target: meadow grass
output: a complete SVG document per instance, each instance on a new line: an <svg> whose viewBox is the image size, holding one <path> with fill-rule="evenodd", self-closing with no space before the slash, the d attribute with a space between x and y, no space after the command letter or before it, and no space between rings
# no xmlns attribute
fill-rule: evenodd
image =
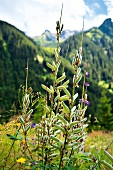
<svg viewBox="0 0 113 170"><path fill-rule="evenodd" d="M60 52L59 41L61 33L63 28L63 24L61 24L62 10L60 20L55 23L57 24L56 29L57 33L56 36L58 44L57 48L55 50L55 61L52 61L52 63L46 63L49 69L51 69L54 78L53 83L49 88L46 83L46 85L42 84L42 88L47 92L42 103L41 107L44 108L44 114L40 119L39 123L34 123L31 118L35 107L36 102L39 102L42 96L38 92L38 97L36 96L34 97L33 89L28 87L28 62L26 69L26 86L21 86L21 90L19 91L20 97L19 101L21 110L20 111L20 116L12 120L8 123L0 126L0 170L12 170L16 169L21 170L25 170L29 169L34 170L79 170L102 170L106 168L100 165L104 159L104 165L107 164L107 167L113 169L113 168L109 159L106 159L104 150L108 151L111 155L107 156L112 160L113 148L113 137L111 133L104 133L101 131L93 132L89 134L87 140L86 139L87 135L86 128L89 124L86 124L87 118L85 117L85 113L90 103L88 100L87 89L89 82L87 82L87 78L89 78L89 74L85 69L83 76L83 86L81 94L81 98L79 98L79 104L75 106L75 101L79 94L74 90L79 87L78 85L82 77L82 74L80 66L82 61L82 52L83 30L82 33L82 38L80 48L76 52L73 57L72 66L73 69L72 90L71 94L68 89L69 80L66 80L66 75L63 67L60 77L58 73L61 62L60 57ZM40 58L40 62L42 62L42 58ZM84 22L83 27L84 29ZM63 10L63 4L62 7Z"/></svg>
<svg viewBox="0 0 113 170"><path fill-rule="evenodd" d="M103 159L110 163L111 163L107 157L105 156L104 151L105 150L109 151L110 154L113 155L113 133L105 133L104 131L100 131L100 130L98 131L92 131L92 132L87 134L87 138L85 144L85 152L89 152L96 157L101 157L98 159ZM15 120L14 120L4 125L0 125L0 168L1 170L5 162L5 158L6 158L8 154L13 141L12 141L8 138L7 134L14 134L16 133ZM5 168L5 170L9 170L11 168L12 164L16 162L17 158L22 154L21 151L22 153L20 146L21 145L20 141L16 141L10 154L7 160L7 165ZM30 130L27 137L29 140L29 148L31 151L32 147L32 139L36 136L34 132L34 129L33 129L31 130ZM21 169L23 168L19 166L21 165L17 163L14 167L12 167L13 170L16 169ZM28 167L27 165L26 169L30 169L29 165ZM35 158L35 155L32 151L32 154ZM107 170L107 168L103 167L103 170L105 169ZM23 170L25 168L24 166Z"/></svg>

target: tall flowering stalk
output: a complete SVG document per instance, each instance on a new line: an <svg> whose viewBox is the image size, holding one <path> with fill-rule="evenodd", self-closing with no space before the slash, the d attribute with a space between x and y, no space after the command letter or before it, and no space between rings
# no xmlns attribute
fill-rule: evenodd
<svg viewBox="0 0 113 170"><path fill-rule="evenodd" d="M42 88L46 91L45 103L41 106L44 108L44 114L41 119L39 123L32 122L30 118L34 110L33 109L34 104L38 101L38 97L34 100L32 89L28 89L27 85L28 73L28 65L26 71L26 87L22 88L21 103L21 114L18 121L20 122L20 128L19 128L16 136L9 135L10 139L16 140L20 140L22 147L23 153L20 158L17 159L17 163L22 163L24 167L29 165L32 170L37 168L43 170L49 169L54 170L67 170L68 168L73 169L82 169L86 170L92 166L95 165L95 160L90 157L88 153L85 153L84 146L86 135L85 129L87 126L86 122L87 118L84 117L87 107L91 104L87 99L87 88L89 85L89 83L85 81L87 76L88 78L90 73L86 72L85 73L83 85L82 97L79 101L78 105L75 105L76 100L80 95L74 92L77 90L75 89L79 87L79 83L82 78L81 70L80 66L82 61L82 42L81 43L81 47L77 50L72 62L74 73L72 81L72 92L69 91L68 88L70 82L66 79L66 75L64 69L61 75L59 77L58 72L61 66L61 61L59 60L60 50L59 43L59 39L63 29L63 25L61 23L62 11L61 9L61 14L60 21L57 21L56 32L57 32L56 36L58 44L55 53L55 61L52 61L52 63L47 63L48 68L50 69L54 77L53 84L49 86L42 84ZM32 149L29 149L28 142L29 142L28 137L28 131L33 129L35 137L32 140ZM83 42L83 30L82 32L82 40ZM11 168L15 166L16 163L13 164ZM85 164L85 162L91 164ZM63 10L63 4L62 7Z"/></svg>
<svg viewBox="0 0 113 170"><path fill-rule="evenodd" d="M84 154L84 144L86 136L85 129L87 126L86 122L87 118L84 117L87 106L91 103L87 99L87 94L86 94L84 86L89 86L89 83L84 80L83 87L82 99L79 100L80 103L82 103L82 108L79 103L76 107L75 102L79 95L78 93L75 93L75 89L77 88L82 77L81 70L80 66L82 61L82 46L77 50L73 60L72 64L74 71L72 90L71 94L68 89L69 84L69 80L66 80L66 75L64 71L59 78L58 73L61 63L59 59L60 50L59 43L59 37L62 32L63 26L61 23L61 17L59 22L58 20L56 28L57 34L56 33L58 44L57 48L55 51L55 60L50 63L47 62L47 66L51 69L52 73L53 73L54 79L53 85L47 86L42 83L42 87L46 92L47 96L47 100L44 105L45 113L41 121L37 124L36 131L36 136L35 140L37 144L35 145L34 149L36 153L37 157L37 167L44 169L50 168L59 170L69 168L69 167L76 168L82 167L81 163L85 161L81 157L89 157ZM85 71L85 76L89 78L89 73ZM93 160L89 159L94 164ZM62 9L61 14L62 16Z"/></svg>

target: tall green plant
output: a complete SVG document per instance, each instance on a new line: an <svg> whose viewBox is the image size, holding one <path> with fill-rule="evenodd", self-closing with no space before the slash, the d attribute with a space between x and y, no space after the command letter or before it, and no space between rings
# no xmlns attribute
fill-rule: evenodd
<svg viewBox="0 0 113 170"><path fill-rule="evenodd" d="M74 71L72 87L72 93L69 92L68 88L69 84L69 80L66 80L66 75L63 71L61 76L58 76L58 72L61 67L61 62L59 59L60 50L59 43L59 38L61 34L63 26L61 23L61 17L59 22L58 20L56 29L57 31L57 37L58 45L55 51L55 58L56 60L51 63L47 63L47 65L51 70L53 74L54 78L53 84L49 86L42 84L42 88L46 91L46 101L44 106L45 112L44 116L43 116L41 121L37 124L34 150L37 156L37 167L43 169L55 169L59 170L64 169L86 169L95 163L84 151L84 144L86 136L85 128L88 126L85 123L87 119L84 117L87 106L91 104L87 99L87 95L85 86L89 86L89 82L86 82L86 77L89 77L89 73L85 71L83 83L83 89L82 93L81 98L78 105L75 105L75 102L79 94L75 92L78 87L80 81L82 77L80 65L82 61L82 46L77 50L72 62L73 69ZM86 161L86 165L85 166L84 161ZM90 164L87 164L90 160ZM62 15L62 10L61 13Z"/></svg>
<svg viewBox="0 0 113 170"><path fill-rule="evenodd" d="M59 38L62 32L63 26L61 23L61 19L60 17L60 21L57 21L57 26L56 26L58 46L55 50L55 60L50 63L47 63L47 65L51 70L54 78L53 83L49 86L42 84L42 88L46 91L45 99L42 103L43 109L44 114L41 119L37 124L31 121L31 116L34 111L33 107L40 97L35 99L32 89L28 89L27 85L28 75L28 66L26 69L26 88L22 87L22 89L20 92L20 107L21 107L19 119L20 125L17 129L17 133L14 135L9 134L7 135L13 142L6 160L5 164L2 169L6 168L7 161L15 142L20 141L22 147L20 147L21 152L16 162L14 159L14 164L12 164L11 169L17 164L15 163L20 163L21 168L29 168L33 170L37 169L44 170L50 169L57 170L67 170L71 169L76 170L80 170L95 169L98 165L98 161L88 153L85 153L84 147L86 135L86 130L85 130L87 126L86 122L87 118L84 117L87 107L91 104L87 99L87 88L89 84L86 80L87 77L89 77L89 73L84 70L83 89L81 95L76 92L76 88L79 88L79 83L82 78L81 70L80 66L82 61L82 46L77 50L72 62L72 66L74 71L72 82L71 92L70 93L67 86L71 86L69 80L66 80L65 68L63 69L61 68L61 62L59 59L60 51L59 42ZM34 136L32 144L28 137L29 132L30 134L30 129L33 130ZM79 96L79 103L76 105L74 104ZM58 75L59 69L63 70L61 75ZM82 32L82 42L83 40L83 30ZM62 9L61 11L61 16L62 18Z"/></svg>

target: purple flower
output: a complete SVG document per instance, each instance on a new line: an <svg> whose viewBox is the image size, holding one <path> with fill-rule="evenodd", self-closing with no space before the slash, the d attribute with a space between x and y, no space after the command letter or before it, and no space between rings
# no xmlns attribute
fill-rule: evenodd
<svg viewBox="0 0 113 170"><path fill-rule="evenodd" d="M38 164L36 163L38 162L33 162L34 165Z"/></svg>
<svg viewBox="0 0 113 170"><path fill-rule="evenodd" d="M89 86L89 82L85 82L84 84L85 86Z"/></svg>
<svg viewBox="0 0 113 170"><path fill-rule="evenodd" d="M88 107L90 104L90 102L86 100L82 99L79 99L79 102L82 103L86 104Z"/></svg>
<svg viewBox="0 0 113 170"><path fill-rule="evenodd" d="M86 100L84 100L84 102L88 107L90 104L90 102Z"/></svg>
<svg viewBox="0 0 113 170"><path fill-rule="evenodd" d="M81 103L84 103L84 100L83 99L79 99L80 104Z"/></svg>
<svg viewBox="0 0 113 170"><path fill-rule="evenodd" d="M88 77L91 75L87 72L85 72L85 76Z"/></svg>
<svg viewBox="0 0 113 170"><path fill-rule="evenodd" d="M36 127L36 123L32 123L31 126L31 128L35 128Z"/></svg>

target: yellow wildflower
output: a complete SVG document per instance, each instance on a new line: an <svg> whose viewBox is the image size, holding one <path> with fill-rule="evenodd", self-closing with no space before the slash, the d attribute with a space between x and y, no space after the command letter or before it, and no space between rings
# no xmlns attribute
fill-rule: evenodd
<svg viewBox="0 0 113 170"><path fill-rule="evenodd" d="M22 144L24 145L25 144L25 140L22 140L21 143Z"/></svg>
<svg viewBox="0 0 113 170"><path fill-rule="evenodd" d="M15 125L18 129L21 125L21 123L16 123Z"/></svg>
<svg viewBox="0 0 113 170"><path fill-rule="evenodd" d="M25 158L20 158L16 161L19 163L20 163L24 164L26 160Z"/></svg>

